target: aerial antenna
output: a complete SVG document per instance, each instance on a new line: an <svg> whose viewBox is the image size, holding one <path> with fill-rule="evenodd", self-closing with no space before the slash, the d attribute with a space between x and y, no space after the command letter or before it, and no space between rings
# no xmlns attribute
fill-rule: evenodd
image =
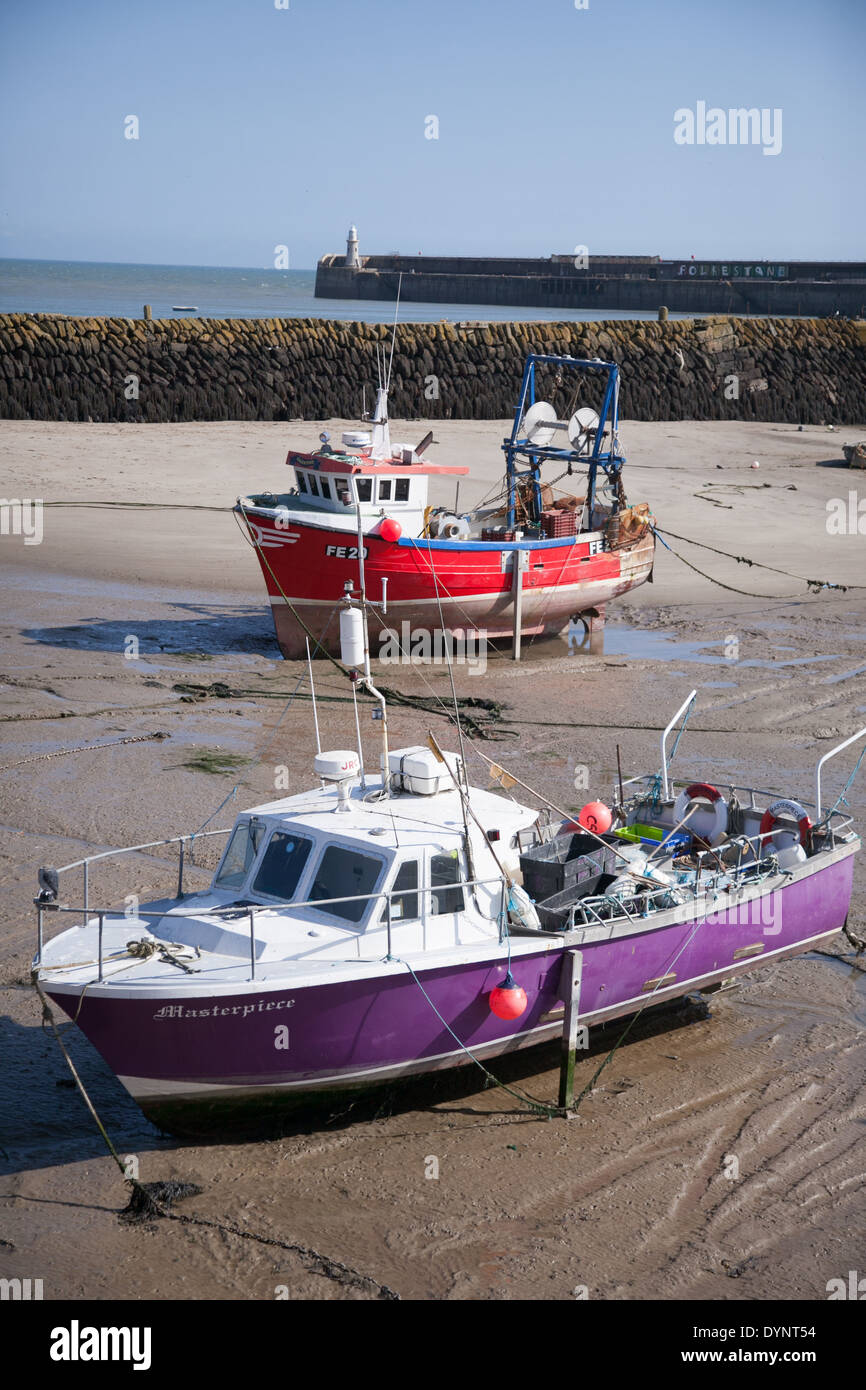
<svg viewBox="0 0 866 1390"><path fill-rule="evenodd" d="M394 351L396 339L396 332L399 308L402 280L402 272L400 272L398 283L398 288L395 306L395 311L391 349L386 382L386 390L390 390L390 384Z"/></svg>

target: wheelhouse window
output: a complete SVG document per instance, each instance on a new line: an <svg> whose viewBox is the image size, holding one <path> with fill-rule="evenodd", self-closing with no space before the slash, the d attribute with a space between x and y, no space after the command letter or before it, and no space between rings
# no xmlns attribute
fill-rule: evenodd
<svg viewBox="0 0 866 1390"><path fill-rule="evenodd" d="M395 480L394 500L398 502L405 502L409 500L410 479L406 478L400 478Z"/></svg>
<svg viewBox="0 0 866 1390"><path fill-rule="evenodd" d="M386 501L390 500L392 483L390 479L380 479L378 483L378 501Z"/></svg>
<svg viewBox="0 0 866 1390"><path fill-rule="evenodd" d="M256 857L265 833L265 827L259 820L253 819L238 824L235 828L214 882L214 887L225 888L239 887L243 884Z"/></svg>
<svg viewBox="0 0 866 1390"><path fill-rule="evenodd" d="M319 494L319 490L318 479L314 474L310 474L308 480L311 494L318 496Z"/></svg>
<svg viewBox="0 0 866 1390"><path fill-rule="evenodd" d="M441 914L462 911L464 907L464 891L462 887L452 886L459 884L462 876L457 850L431 856L431 886L432 914Z"/></svg>
<svg viewBox="0 0 866 1390"><path fill-rule="evenodd" d="M331 499L331 490L329 482L327 478L321 476L320 481L321 493L324 498Z"/></svg>
<svg viewBox="0 0 866 1390"><path fill-rule="evenodd" d="M344 478L336 478L334 481L334 491L336 499L346 505L351 505L351 499L348 480Z"/></svg>
<svg viewBox="0 0 866 1390"><path fill-rule="evenodd" d="M355 478L355 484L359 502L368 502L372 500L372 479L368 477L366 478Z"/></svg>
<svg viewBox="0 0 866 1390"><path fill-rule="evenodd" d="M382 861L345 847L332 845L324 850L316 870L309 896L311 901L336 898L361 900L336 902L316 910L356 923L361 921L370 905L363 896L374 892L382 872Z"/></svg>
<svg viewBox="0 0 866 1390"><path fill-rule="evenodd" d="M312 846L312 841L288 831L275 831L266 847L262 862L253 884L253 891L289 902L293 898Z"/></svg>
<svg viewBox="0 0 866 1390"><path fill-rule="evenodd" d="M296 470L296 478L299 492L306 494L308 490L306 476L301 470Z"/></svg>
<svg viewBox="0 0 866 1390"><path fill-rule="evenodd" d="M395 879L391 899L391 921L416 919L420 916L419 905L419 866L417 861L408 861L401 864Z"/></svg>

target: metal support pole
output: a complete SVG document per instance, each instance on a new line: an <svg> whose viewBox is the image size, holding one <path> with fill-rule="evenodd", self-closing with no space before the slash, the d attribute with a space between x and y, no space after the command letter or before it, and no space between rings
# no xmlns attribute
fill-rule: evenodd
<svg viewBox="0 0 866 1390"><path fill-rule="evenodd" d="M576 950L566 950L563 956L561 980L561 990L565 1003L563 1026L559 1097L559 1108L570 1110L574 1102L574 1079L576 1056L577 1035L579 1023L579 1006L582 975L582 953Z"/></svg>
<svg viewBox="0 0 866 1390"><path fill-rule="evenodd" d="M98 915L98 981L103 982L103 943L104 915L101 911Z"/></svg>
<svg viewBox="0 0 866 1390"><path fill-rule="evenodd" d="M177 898L180 899L183 897L183 884L185 853L185 841L181 838L179 849L179 868L178 875Z"/></svg>
<svg viewBox="0 0 866 1390"><path fill-rule="evenodd" d="M83 893L84 915L81 926L87 925L88 916L89 896L89 862L85 860L83 866Z"/></svg>
<svg viewBox="0 0 866 1390"><path fill-rule="evenodd" d="M249 910L250 926L250 945L251 967L251 980L256 980L255 963L255 942L254 919L254 909Z"/></svg>
<svg viewBox="0 0 866 1390"><path fill-rule="evenodd" d="M37 945L36 964L41 965L42 952L43 946L43 908L37 907Z"/></svg>
<svg viewBox="0 0 866 1390"><path fill-rule="evenodd" d="M391 961L392 957L391 918L391 894L389 893L386 898L386 915L387 937L387 954L386 959Z"/></svg>
<svg viewBox="0 0 866 1390"><path fill-rule="evenodd" d="M523 568L521 561L525 552L516 549L513 553L513 579L512 590L514 598L513 641L513 660L517 661L521 659L522 600Z"/></svg>

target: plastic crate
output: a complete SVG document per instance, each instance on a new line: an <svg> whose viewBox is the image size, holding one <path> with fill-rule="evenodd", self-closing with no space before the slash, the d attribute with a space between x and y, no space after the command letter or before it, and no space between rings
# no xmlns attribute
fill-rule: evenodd
<svg viewBox="0 0 866 1390"><path fill-rule="evenodd" d="M580 833L567 832L520 855L520 865L525 889L535 901L544 900L594 876L615 871L620 858L610 846L598 843L593 837Z"/></svg>
<svg viewBox="0 0 866 1390"><path fill-rule="evenodd" d="M563 509L542 511L540 520L543 533L548 538L574 536L576 529L576 511Z"/></svg>
<svg viewBox="0 0 866 1390"><path fill-rule="evenodd" d="M632 843L641 843L649 846L658 847L665 839L665 849L671 853L691 848L692 836L683 831L673 834L665 831L663 827L645 825L637 822L632 825L618 829L613 833L619 838Z"/></svg>
<svg viewBox="0 0 866 1390"><path fill-rule="evenodd" d="M487 527L482 529L481 538L482 542L510 542L514 540L515 534L513 530L509 530L504 527Z"/></svg>
<svg viewBox="0 0 866 1390"><path fill-rule="evenodd" d="M571 910L582 898L597 893L603 893L612 879L612 875L599 873L570 886L542 901L535 904L541 928L546 931L558 931L567 930L570 924Z"/></svg>

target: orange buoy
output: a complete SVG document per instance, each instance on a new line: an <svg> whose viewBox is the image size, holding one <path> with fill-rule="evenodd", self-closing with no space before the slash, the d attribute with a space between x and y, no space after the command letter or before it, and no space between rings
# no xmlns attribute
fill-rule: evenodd
<svg viewBox="0 0 866 1390"><path fill-rule="evenodd" d="M380 525L379 532L380 536L385 540L389 542L397 542L400 538L402 534L402 526L398 521L392 518L385 518Z"/></svg>
<svg viewBox="0 0 866 1390"><path fill-rule="evenodd" d="M611 810L603 803L598 801L588 803L581 809L578 819L578 824L583 827L598 834L603 834L609 830L613 819Z"/></svg>
<svg viewBox="0 0 866 1390"><path fill-rule="evenodd" d="M527 1007L527 996L523 988L517 985L509 970L503 983L492 990L489 997L489 1008L499 1018L506 1021L518 1018L524 1013Z"/></svg>

